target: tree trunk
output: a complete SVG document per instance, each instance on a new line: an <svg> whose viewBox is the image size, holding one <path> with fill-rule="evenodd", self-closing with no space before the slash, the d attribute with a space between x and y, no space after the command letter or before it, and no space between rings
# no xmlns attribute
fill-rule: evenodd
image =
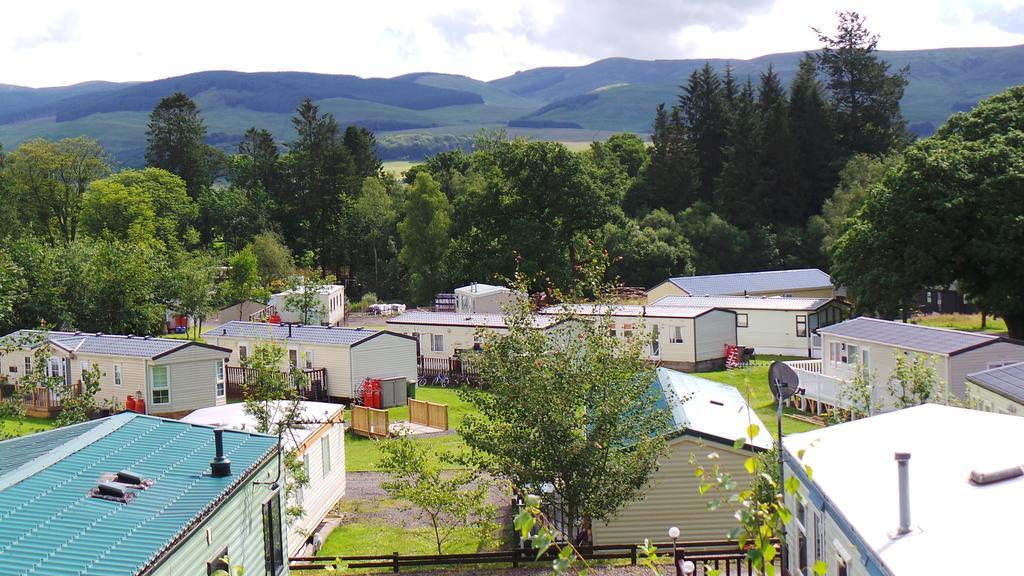
<svg viewBox="0 0 1024 576"><path fill-rule="evenodd" d="M1015 314L1017 313L1004 315L1003 318L1007 327L1009 337L1015 339L1020 339L1024 338L1024 314Z"/></svg>

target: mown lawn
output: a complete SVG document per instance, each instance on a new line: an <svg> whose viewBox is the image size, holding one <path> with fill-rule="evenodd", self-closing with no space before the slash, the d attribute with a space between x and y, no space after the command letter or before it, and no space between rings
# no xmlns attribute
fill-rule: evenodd
<svg viewBox="0 0 1024 576"><path fill-rule="evenodd" d="M930 314L913 318L910 322L926 326L937 327L976 332L982 331L980 314ZM985 332L996 333L1006 333L1007 329L1005 323L1001 318L988 316L986 322Z"/></svg>
<svg viewBox="0 0 1024 576"><path fill-rule="evenodd" d="M348 433L345 444L346 471L375 471L380 458L379 441ZM461 425L465 415L474 412L474 408L459 397L458 390L449 388L417 387L417 399L448 405L449 428L456 431ZM416 441L428 446L436 453L447 452L457 454L465 451L466 447L461 437L457 434L419 438ZM408 406L402 406L389 409L389 422L408 420ZM346 419L350 419L350 411L346 411Z"/></svg>
<svg viewBox="0 0 1024 576"><path fill-rule="evenodd" d="M773 401L768 382L768 373L770 362L776 360L807 359L790 357L761 355L756 358L759 365L748 368L716 371L696 374L701 377L735 386L744 396L775 438L777 427L776 420L777 412L776 405ZM783 429L784 434L798 433L818 428L816 425L786 416L786 414L800 414L794 408L784 408Z"/></svg>
<svg viewBox="0 0 1024 576"><path fill-rule="evenodd" d="M54 421L43 418L26 417L22 418L18 418L0 417L0 439L8 438L30 434L37 432L48 430L54 427Z"/></svg>
<svg viewBox="0 0 1024 576"><path fill-rule="evenodd" d="M330 534L317 556L333 557L388 554L395 552L405 555L425 555L436 554L437 550L432 529L427 527L408 528L380 522L370 521L339 525ZM479 533L471 529L459 528L443 545L443 553L465 553L481 551L490 548L479 537Z"/></svg>

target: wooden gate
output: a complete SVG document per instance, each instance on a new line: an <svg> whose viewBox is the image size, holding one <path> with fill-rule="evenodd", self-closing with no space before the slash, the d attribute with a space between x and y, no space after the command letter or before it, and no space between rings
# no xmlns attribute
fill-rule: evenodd
<svg viewBox="0 0 1024 576"><path fill-rule="evenodd" d="M422 425L441 430L448 430L448 405L418 400L410 398L408 399L409 415L410 423Z"/></svg>
<svg viewBox="0 0 1024 576"><path fill-rule="evenodd" d="M389 436L389 419L387 410L380 410L358 405L352 405L352 431L357 434L373 438L383 438Z"/></svg>

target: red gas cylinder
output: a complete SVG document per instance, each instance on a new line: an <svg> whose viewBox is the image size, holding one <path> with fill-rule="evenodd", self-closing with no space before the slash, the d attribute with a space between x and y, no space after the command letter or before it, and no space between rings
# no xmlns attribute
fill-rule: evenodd
<svg viewBox="0 0 1024 576"><path fill-rule="evenodd" d="M269 317L269 323L274 324L280 324L281 322L281 318L279 314L274 314Z"/></svg>
<svg viewBox="0 0 1024 576"><path fill-rule="evenodd" d="M146 413L146 405L145 401L142 397L138 397L135 401L135 410L137 413L144 414Z"/></svg>
<svg viewBox="0 0 1024 576"><path fill-rule="evenodd" d="M372 402L372 407L378 409L382 408L382 402L381 385L379 379L373 379L368 382L368 386L370 387Z"/></svg>
<svg viewBox="0 0 1024 576"><path fill-rule="evenodd" d="M125 406L126 410L131 411L135 411L136 404L134 395L129 394L126 399Z"/></svg>

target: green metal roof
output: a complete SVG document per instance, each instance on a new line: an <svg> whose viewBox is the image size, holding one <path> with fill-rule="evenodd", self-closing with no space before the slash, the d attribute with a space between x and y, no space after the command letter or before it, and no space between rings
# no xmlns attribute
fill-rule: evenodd
<svg viewBox="0 0 1024 576"><path fill-rule="evenodd" d="M209 476L209 464L215 454L213 428L166 419L127 413L88 423L88 427L58 429L0 443L0 463L18 457L22 463L0 469L0 574L100 576L136 575L159 556L191 525L277 448L277 437L237 431L224 431L225 453L232 462L232 476L217 479ZM103 475L129 469L154 482L128 503L96 499L89 493ZM28 460L18 456L26 446L32 446L35 457Z"/></svg>

